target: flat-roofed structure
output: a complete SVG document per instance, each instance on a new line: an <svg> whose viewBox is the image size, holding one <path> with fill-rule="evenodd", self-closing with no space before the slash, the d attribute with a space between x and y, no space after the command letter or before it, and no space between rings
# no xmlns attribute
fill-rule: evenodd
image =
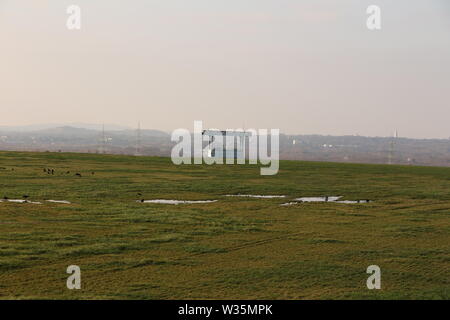
<svg viewBox="0 0 450 320"><path fill-rule="evenodd" d="M209 129L202 132L202 136L207 136L209 141L208 148L206 148L206 153L204 156L217 158L234 159L245 159L245 143L246 137L251 135L247 132L239 130L223 130ZM210 148L216 136L221 136L223 140L223 148Z"/></svg>

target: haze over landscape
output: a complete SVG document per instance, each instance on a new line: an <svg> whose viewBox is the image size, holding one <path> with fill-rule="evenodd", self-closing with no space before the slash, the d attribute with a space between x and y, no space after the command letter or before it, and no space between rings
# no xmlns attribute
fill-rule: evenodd
<svg viewBox="0 0 450 320"><path fill-rule="evenodd" d="M111 124L95 124L74 123L65 126L54 124L38 125L18 127L0 127L0 150L21 151L36 151L102 153L169 157L176 142L171 141L171 135L165 131L143 129L139 130ZM450 139L416 139L397 137L367 137L354 135L340 136L318 135L287 135L282 133L279 138L280 146L280 159L295 160L372 163L383 163L419 165L450 166Z"/></svg>
<svg viewBox="0 0 450 320"><path fill-rule="evenodd" d="M171 318L211 319L224 317L286 319L309 305L314 313L337 308L318 308L314 300L450 300L449 264L450 206L450 0L215 0L0 0L0 300L101 300L147 300L144 310ZM368 6L381 11L381 29L370 30ZM81 30L69 30L68 17L81 8ZM130 310L115 305L125 314Z"/></svg>
<svg viewBox="0 0 450 320"><path fill-rule="evenodd" d="M449 138L450 42L449 3L443 0L422 1L418 0L376 1L382 10L382 30L370 32L366 27L366 9L373 1L348 0L344 1L268 1L264 0L230 1L153 1L135 0L126 4L119 0L75 1L82 8L82 27L80 31L70 31L66 29L67 8L74 1L54 0L33 2L22 0L0 0L0 36L2 43L0 54L0 107L2 112L0 126L21 126L48 123L116 123L123 127L135 128L139 120L143 128L171 131L177 128L192 128L194 120L203 120L206 127L229 128L278 128L286 134L303 134L389 136L397 129L403 137L420 138Z"/></svg>

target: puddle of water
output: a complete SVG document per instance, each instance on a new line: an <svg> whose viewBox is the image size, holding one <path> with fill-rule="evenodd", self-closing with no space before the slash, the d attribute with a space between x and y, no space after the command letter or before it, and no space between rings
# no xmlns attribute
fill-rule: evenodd
<svg viewBox="0 0 450 320"><path fill-rule="evenodd" d="M340 201L336 201L336 203L352 204L367 203L372 202L369 200L355 200L357 201L349 200L344 200Z"/></svg>
<svg viewBox="0 0 450 320"><path fill-rule="evenodd" d="M284 198L287 196L283 195L244 195L239 194L235 195L226 195L224 196L231 197L242 197L259 198Z"/></svg>
<svg viewBox="0 0 450 320"><path fill-rule="evenodd" d="M66 204L71 204L71 202L64 200L47 200L45 201L53 203Z"/></svg>
<svg viewBox="0 0 450 320"><path fill-rule="evenodd" d="M0 200L0 202L4 202L21 203L38 204L43 204L40 202L36 202L20 199L9 199L5 200Z"/></svg>
<svg viewBox="0 0 450 320"><path fill-rule="evenodd" d="M295 201L306 202L334 202L343 197L341 196L329 196L327 197L303 197L294 199Z"/></svg>
<svg viewBox="0 0 450 320"><path fill-rule="evenodd" d="M10 199L4 200L6 199L0 199L0 202L5 202L29 204L43 204L40 202L35 201L37 202L21 199ZM62 200L44 200L47 202L65 204L72 204L68 201Z"/></svg>
<svg viewBox="0 0 450 320"><path fill-rule="evenodd" d="M149 203L168 204L176 205L181 204L200 204L217 202L217 200L198 200L194 201L180 200L171 200L157 199L155 200L143 200L145 201L138 200L137 202L145 203Z"/></svg>
<svg viewBox="0 0 450 320"><path fill-rule="evenodd" d="M338 200L343 197L341 196L330 196L326 197L305 197L293 199L296 201L301 202L329 202L347 204L351 204L368 203L372 201L368 200ZM289 204L282 204L285 205L292 205L292 203L287 203Z"/></svg>
<svg viewBox="0 0 450 320"><path fill-rule="evenodd" d="M289 203L284 203L279 206L289 206L299 204L299 202L287 202Z"/></svg>

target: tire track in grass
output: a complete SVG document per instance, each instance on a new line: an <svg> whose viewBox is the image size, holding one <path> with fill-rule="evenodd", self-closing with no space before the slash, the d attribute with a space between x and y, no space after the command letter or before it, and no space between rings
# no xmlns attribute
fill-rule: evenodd
<svg viewBox="0 0 450 320"><path fill-rule="evenodd" d="M239 250L257 247L279 241L287 240L292 237L301 235L305 235L305 232L295 232L297 233L292 233L281 236L263 239L258 240L250 241L237 245L222 248L224 251L220 253L231 253ZM182 261L190 258L202 256L210 254L218 254L215 252L200 252L182 256L169 260L171 262L182 262ZM192 285L192 280L187 280L183 281L178 281L176 285L189 287L191 291L193 289L198 289L204 286L204 284ZM206 264L211 265L222 263L219 261L215 261ZM136 266L135 267L131 267L128 269L141 268L146 266ZM170 297L169 295L165 298Z"/></svg>
<svg viewBox="0 0 450 320"><path fill-rule="evenodd" d="M292 233L281 236L270 238L263 239L259 240L249 241L242 244L227 247L221 248L221 249L225 251L220 253L228 253L239 250L249 248L256 247L262 245L263 245L277 241L286 240L293 236L303 235L306 233L302 232L297 232L299 233ZM210 254L211 254L216 252L198 252L200 253L195 253L176 258L175 257L174 262L181 260L187 259L193 257Z"/></svg>

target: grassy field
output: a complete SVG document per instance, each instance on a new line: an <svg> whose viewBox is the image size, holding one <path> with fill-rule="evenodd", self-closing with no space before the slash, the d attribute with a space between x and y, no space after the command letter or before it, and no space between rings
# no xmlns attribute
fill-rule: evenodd
<svg viewBox="0 0 450 320"><path fill-rule="evenodd" d="M20 199L25 193L40 204L0 202L0 298L9 299L335 299L450 299L450 168L324 163L281 161L279 174L275 176L259 176L259 166L174 166L168 158L139 157L85 154L0 152L0 198ZM341 195L346 199L369 199L374 201L367 204L307 203L290 206L279 206L293 197ZM382 274L382 290L367 290L366 285L366 267L374 264L380 266ZM66 267L77 264L81 268L82 290L66 289ZM141 199L220 200L214 203L173 205L137 203ZM224 196L224 194L249 194L287 195L287 199L256 199ZM71 204L48 203L45 199L68 200ZM43 172L43 168L54 168L54 176Z"/></svg>

